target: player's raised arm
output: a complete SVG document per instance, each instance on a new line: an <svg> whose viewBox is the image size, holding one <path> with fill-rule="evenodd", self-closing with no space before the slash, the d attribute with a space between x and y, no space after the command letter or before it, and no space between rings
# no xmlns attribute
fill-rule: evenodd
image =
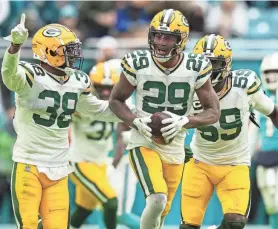
<svg viewBox="0 0 278 229"><path fill-rule="evenodd" d="M26 83L26 78L25 74L24 69L18 67L19 61L19 51L21 46L25 41L28 37L28 31L25 27L25 14L22 14L20 23L13 29L11 31L11 35L3 39L7 40L11 42L11 44L5 53L4 56L1 70L4 84L11 90L17 92L19 92L23 90L27 82Z"/></svg>

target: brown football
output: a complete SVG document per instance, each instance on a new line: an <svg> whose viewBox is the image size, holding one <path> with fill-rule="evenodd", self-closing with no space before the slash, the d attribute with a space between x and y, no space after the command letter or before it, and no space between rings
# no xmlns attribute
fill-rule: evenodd
<svg viewBox="0 0 278 229"><path fill-rule="evenodd" d="M171 116L167 114L160 112L155 112L151 117L152 122L147 125L152 129L152 140L157 143L160 144L165 145L171 143L173 139L171 139L169 143L166 143L164 139L160 130L162 128L168 125L169 124L162 124L161 122L162 120L167 118L171 118Z"/></svg>

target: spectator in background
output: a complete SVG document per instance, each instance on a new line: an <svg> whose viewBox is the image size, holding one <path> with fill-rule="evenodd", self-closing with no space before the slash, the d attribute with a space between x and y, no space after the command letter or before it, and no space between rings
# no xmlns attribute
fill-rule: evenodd
<svg viewBox="0 0 278 229"><path fill-rule="evenodd" d="M0 32L4 33L1 30L5 28L2 27L6 20L8 19L10 12L11 9L9 0L2 0L0 3L0 29L1 27Z"/></svg>
<svg viewBox="0 0 278 229"><path fill-rule="evenodd" d="M101 37L106 35L110 33L111 28L113 28L115 24L116 19L115 6L115 2L111 1L95 1L93 2L84 2L80 3L80 7L79 11L80 15L80 26L82 26L82 31L86 38L87 37Z"/></svg>
<svg viewBox="0 0 278 229"><path fill-rule="evenodd" d="M82 33L79 29L78 27L79 19L78 21L79 15L77 8L73 5L69 4L64 6L63 6L60 11L59 19L59 23L71 29L77 36L82 42L84 38L84 37ZM30 28L28 27L27 27L28 29Z"/></svg>
<svg viewBox="0 0 278 229"><path fill-rule="evenodd" d="M26 27L27 27L29 32L29 36L33 37L32 36L36 33L36 31L44 25L44 21L43 23L40 13L39 15L39 12L35 6L36 5L30 5L29 7L25 9L26 17Z"/></svg>
<svg viewBox="0 0 278 229"><path fill-rule="evenodd" d="M160 1L158 5L156 1L152 2L145 8L147 12L151 17L155 15L158 12L164 9L170 8L178 10L182 12L187 19L189 23L190 27L190 36L197 34L195 33L200 33L197 35L202 36L204 32L204 25L205 23L204 16L207 10L208 4L206 1Z"/></svg>
<svg viewBox="0 0 278 229"><path fill-rule="evenodd" d="M15 134L12 122L15 109L14 107L14 103L12 102L13 98L12 92L6 88L7 87L3 84L1 74L0 75L0 213L4 211L5 217L0 217L0 223L12 223L12 211L10 191L10 179L12 168L12 150L15 139Z"/></svg>
<svg viewBox="0 0 278 229"><path fill-rule="evenodd" d="M217 5L213 5L208 9L208 14L205 21L205 28L207 33L214 33L219 34L225 37L239 37L243 36L247 33L248 27L248 10L247 6L245 2L231 1L222 1Z"/></svg>
<svg viewBox="0 0 278 229"><path fill-rule="evenodd" d="M97 48L97 54L96 56L98 57L97 62L104 62L108 60L113 59L117 57L117 52L118 44L117 40L113 37L109 36L103 36L98 42L96 46Z"/></svg>
<svg viewBox="0 0 278 229"><path fill-rule="evenodd" d="M2 125L6 132L12 136L15 137L15 132L13 126L13 119L15 110L14 97L14 93L9 90L4 84L2 80L1 73L0 76L0 107L2 107L4 111L0 117L0 118L2 121L0 123L0 128Z"/></svg>
<svg viewBox="0 0 278 229"><path fill-rule="evenodd" d="M145 37L145 35L148 31L148 26L151 19L149 15L145 10L144 8L149 5L150 1L131 1L126 3L124 6L117 9L117 18L116 22L115 29L118 35L119 36L124 37L128 36L129 37Z"/></svg>

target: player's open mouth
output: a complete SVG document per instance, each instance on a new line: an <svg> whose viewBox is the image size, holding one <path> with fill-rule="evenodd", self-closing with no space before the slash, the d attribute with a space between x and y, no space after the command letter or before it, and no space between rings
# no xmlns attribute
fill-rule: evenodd
<svg viewBox="0 0 278 229"><path fill-rule="evenodd" d="M156 54L163 56L168 55L169 51L168 49L164 49L156 48Z"/></svg>

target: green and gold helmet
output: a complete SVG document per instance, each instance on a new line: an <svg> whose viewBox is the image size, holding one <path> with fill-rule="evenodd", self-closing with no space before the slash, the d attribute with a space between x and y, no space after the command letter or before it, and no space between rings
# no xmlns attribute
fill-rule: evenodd
<svg viewBox="0 0 278 229"><path fill-rule="evenodd" d="M172 9L165 9L155 15L150 24L149 29L148 41L150 50L153 56L160 62L166 62L174 56L181 53L185 48L185 46L188 40L189 32L189 25L187 20L183 14L180 11ZM154 41L154 39L157 34L168 36L171 35L177 37L176 43L170 47L162 47L162 49L165 49L165 56L157 53L158 45Z"/></svg>
<svg viewBox="0 0 278 229"><path fill-rule="evenodd" d="M194 48L194 53L197 54L204 54L211 61L212 65L212 72L211 81L213 86L227 77L228 77L231 71L232 61L232 49L228 41L226 40L221 36L219 35L211 34L203 37L197 42Z"/></svg>

